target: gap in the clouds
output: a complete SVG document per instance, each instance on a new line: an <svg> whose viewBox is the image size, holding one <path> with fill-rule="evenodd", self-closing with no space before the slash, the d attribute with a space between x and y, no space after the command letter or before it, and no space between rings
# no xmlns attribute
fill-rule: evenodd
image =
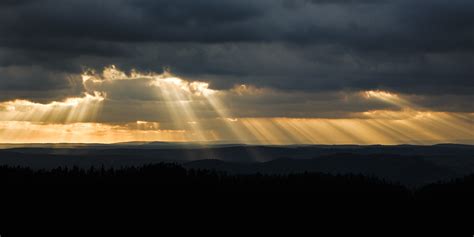
<svg viewBox="0 0 474 237"><path fill-rule="evenodd" d="M325 118L312 115L312 104L303 101L307 98L297 92L283 92L266 88L260 88L250 85L239 85L229 90L219 90L211 89L209 83L183 79L167 71L163 73L143 73L133 70L128 73L122 71L114 66L106 67L101 73L88 71L83 74L84 96L43 104L22 100L9 101L0 103L0 143L112 143L138 141L188 142L205 144L214 143L262 144L271 145L308 144L430 144L473 140L474 134L471 128L474 115L467 113L455 113L431 111L415 104L408 97L387 91L363 91L345 95L345 103L369 104L375 107L357 112L345 112L346 116L335 118ZM315 107L323 98L317 97L313 103ZM293 114L283 117L280 111ZM289 107L280 107L289 103Z"/></svg>

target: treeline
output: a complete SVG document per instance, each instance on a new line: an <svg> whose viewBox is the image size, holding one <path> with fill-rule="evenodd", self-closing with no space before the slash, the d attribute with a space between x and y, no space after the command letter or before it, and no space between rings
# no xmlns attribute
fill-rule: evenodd
<svg viewBox="0 0 474 237"><path fill-rule="evenodd" d="M380 196L401 199L427 199L451 197L455 194L460 194L471 197L474 192L474 175L448 182L432 184L413 190L402 185L363 175L334 175L319 173L307 173L284 175L265 175L261 174L245 175L230 175L226 173L209 170L186 169L176 164L163 163L138 167L129 167L117 169L95 168L86 169L76 168L59 168L48 170L34 170L29 168L19 167L0 166L0 183L13 185L22 184L32 185L43 184L75 184L94 185L107 184L154 185L163 190L172 189L176 191L193 191L266 192L307 192L330 193L348 193L359 194L375 197Z"/></svg>
<svg viewBox="0 0 474 237"><path fill-rule="evenodd" d="M469 200L471 203L474 199L474 174L453 180L440 182L427 185L417 190L416 195L418 199L425 200L449 200L462 201Z"/></svg>
<svg viewBox="0 0 474 237"><path fill-rule="evenodd" d="M308 173L284 175L264 175L260 174L246 175L230 175L225 173L209 170L186 169L179 165L163 163L138 167L129 167L117 169L95 168L86 169L74 168L59 168L48 170L34 170L29 168L0 166L0 182L6 184L85 184L89 185L96 184L139 184L156 185L163 189L174 189L186 191L204 191L208 190L223 191L237 191L282 192L290 191L331 193L344 192L374 194L405 197L409 192L405 187L375 178L361 175L333 175L318 173Z"/></svg>

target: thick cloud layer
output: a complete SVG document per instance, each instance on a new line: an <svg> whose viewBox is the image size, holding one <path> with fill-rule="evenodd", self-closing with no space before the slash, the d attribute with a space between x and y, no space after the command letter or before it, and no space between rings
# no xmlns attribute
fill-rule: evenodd
<svg viewBox="0 0 474 237"><path fill-rule="evenodd" d="M133 68L143 71L161 71L165 66L185 79L208 81L213 89L228 89L237 84L247 84L300 94L302 104L308 95L315 96L343 92L354 92L379 89L423 97L423 103L436 110L473 112L474 107L468 103L474 90L474 2L470 0L393 0L216 0L191 1L185 0L21 0L23 1L0 1L0 101L21 98L37 101L48 101L79 95L84 89L78 75L86 68L100 70L107 65L114 64L126 70ZM327 100L329 108L332 100ZM282 111L272 111L278 115Z"/></svg>

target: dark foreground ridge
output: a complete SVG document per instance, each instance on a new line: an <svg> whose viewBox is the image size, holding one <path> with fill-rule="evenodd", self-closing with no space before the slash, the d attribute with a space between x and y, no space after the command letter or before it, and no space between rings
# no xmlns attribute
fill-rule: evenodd
<svg viewBox="0 0 474 237"><path fill-rule="evenodd" d="M2 184L19 185L65 184L98 185L123 184L134 185L150 185L164 191L203 192L215 191L234 192L305 192L328 193L350 193L354 195L369 196L373 198L384 198L408 200L413 199L424 199L466 197L471 196L474 191L474 175L447 182L430 184L416 189L410 189L402 185L390 182L374 177L350 174L342 175L335 175L320 173L307 173L280 175L261 174L233 175L213 170L195 169L187 169L178 164L160 163L162 164L147 165L140 167L131 167L118 169L94 168L86 169L65 167L48 170L34 170L29 168L0 166L0 179Z"/></svg>
<svg viewBox="0 0 474 237"><path fill-rule="evenodd" d="M260 192L264 191L281 192L291 191L308 192L341 192L364 193L375 193L395 195L401 197L408 196L409 191L401 185L390 183L377 178L360 175L334 175L319 173L308 173L281 175L264 175L260 174L244 175L230 175L224 172L198 169L187 169L177 164L163 163L138 167L131 167L118 169L94 168L86 169L76 168L59 168L48 170L33 170L28 168L0 166L0 180L5 184L90 184L136 184L156 185L163 189L175 189L185 191L255 191Z"/></svg>
<svg viewBox="0 0 474 237"><path fill-rule="evenodd" d="M396 146L382 146L378 145L368 146L345 145L337 146L318 145L304 146L274 146L220 145L210 145L155 143L126 143L128 144L96 145L17 145L17 147L5 146L0 151L0 166L17 167L26 167L36 170L44 169L48 170L61 167L88 169L91 167L108 169L113 168L118 169L126 167L141 167L147 165L166 163L180 164L187 169L197 169L214 170L232 175L251 175L256 173L271 175L286 175L298 173L322 173L335 175L346 174L360 174L402 184L411 188L418 187L437 182L455 179L474 173L474 146L470 145L443 144L431 146L400 145Z"/></svg>

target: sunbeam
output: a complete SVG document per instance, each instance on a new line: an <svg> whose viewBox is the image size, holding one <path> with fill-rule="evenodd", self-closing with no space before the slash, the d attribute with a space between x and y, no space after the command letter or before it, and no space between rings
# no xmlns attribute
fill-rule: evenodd
<svg viewBox="0 0 474 237"><path fill-rule="evenodd" d="M269 145L296 144L427 144L451 142L472 142L474 135L473 123L474 117L473 113L438 112L417 105L407 96L385 91L368 91L343 96L358 101L359 104L376 102L376 108L358 112L348 113L340 117L296 116L266 116L268 106L276 106L267 102L279 98L293 98L289 94L250 85L239 85L229 89L213 90L208 82L184 80L168 72L160 73L141 73L135 70L125 73L112 66L107 68L101 73L87 71L81 76L85 91L82 97L68 98L43 104L19 99L0 103L0 142L8 143L43 142L59 143L63 142L106 143L133 141L160 141L191 142L205 144L212 142ZM130 102L141 107L116 107ZM311 113L309 106L307 111L298 111L298 114Z"/></svg>

